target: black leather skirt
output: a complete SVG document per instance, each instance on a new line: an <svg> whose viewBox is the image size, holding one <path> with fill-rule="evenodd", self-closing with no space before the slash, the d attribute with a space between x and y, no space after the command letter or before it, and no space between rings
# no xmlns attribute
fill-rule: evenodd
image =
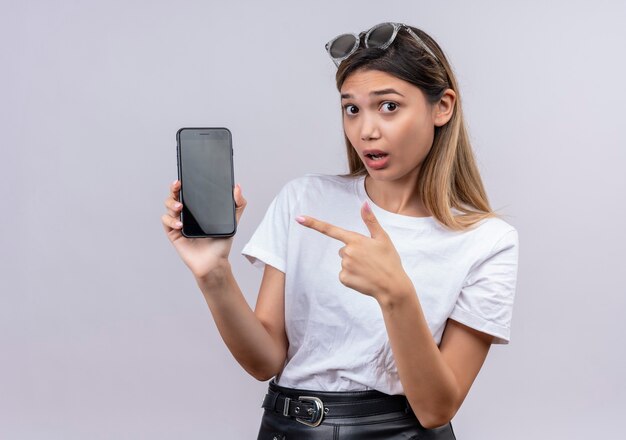
<svg viewBox="0 0 626 440"><path fill-rule="evenodd" d="M272 379L269 384L268 391L263 402L264 411L257 440L337 440L394 440L399 439L456 440L451 423L432 429L422 427L409 405L405 396L385 394L374 390L349 392L327 392L281 387Z"/></svg>

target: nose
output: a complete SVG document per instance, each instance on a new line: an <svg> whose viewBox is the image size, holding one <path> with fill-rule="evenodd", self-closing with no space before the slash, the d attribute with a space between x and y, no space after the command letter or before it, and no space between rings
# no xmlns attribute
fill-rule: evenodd
<svg viewBox="0 0 626 440"><path fill-rule="evenodd" d="M375 117L369 116L364 116L362 119L362 124L360 129L361 133L361 140L366 141L379 138L380 134L377 122L376 123Z"/></svg>

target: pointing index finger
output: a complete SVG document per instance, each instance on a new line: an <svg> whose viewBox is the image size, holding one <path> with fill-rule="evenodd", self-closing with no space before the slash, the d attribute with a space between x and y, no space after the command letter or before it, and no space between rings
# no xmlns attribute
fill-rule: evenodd
<svg viewBox="0 0 626 440"><path fill-rule="evenodd" d="M299 216L295 219L301 224L317 231L332 238L339 240L346 244L358 234L344 229L323 221L311 217Z"/></svg>

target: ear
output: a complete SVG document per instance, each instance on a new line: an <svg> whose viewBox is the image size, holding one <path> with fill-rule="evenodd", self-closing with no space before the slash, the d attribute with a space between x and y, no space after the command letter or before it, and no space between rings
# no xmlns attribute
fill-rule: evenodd
<svg viewBox="0 0 626 440"><path fill-rule="evenodd" d="M451 89L447 89L444 93L439 102L434 105L433 112L433 119L434 125L439 127L444 125L450 120L453 115L454 108L456 99L456 93Z"/></svg>

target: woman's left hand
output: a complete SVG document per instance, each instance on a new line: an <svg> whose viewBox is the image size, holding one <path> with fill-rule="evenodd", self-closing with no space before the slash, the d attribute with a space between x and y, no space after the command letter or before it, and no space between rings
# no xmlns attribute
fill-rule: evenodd
<svg viewBox="0 0 626 440"><path fill-rule="evenodd" d="M389 236L380 224L366 201L361 208L361 216L370 233L371 237L353 231L349 231L328 223L308 216L301 216L296 219L299 223L335 239L339 240L346 245L339 250L339 254L342 259L342 269L339 274L339 279L341 283L348 287L375 298L380 302L390 295L406 292L407 288L413 288L412 282L404 270L398 253Z"/></svg>

